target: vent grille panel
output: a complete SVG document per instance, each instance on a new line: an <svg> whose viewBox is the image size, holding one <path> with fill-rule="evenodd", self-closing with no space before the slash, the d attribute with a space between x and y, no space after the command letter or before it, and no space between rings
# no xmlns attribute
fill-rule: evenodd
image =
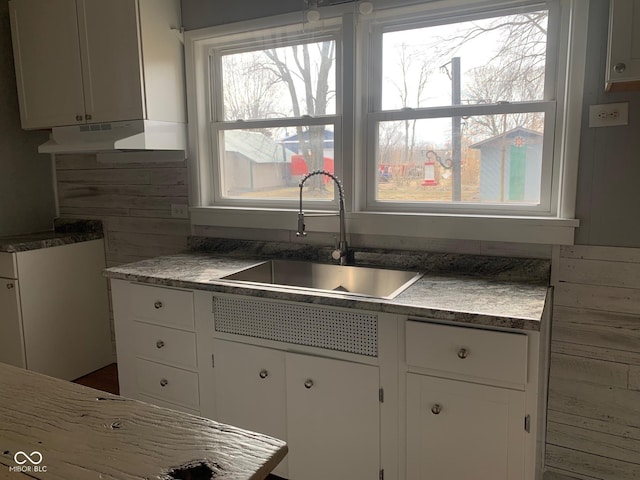
<svg viewBox="0 0 640 480"><path fill-rule="evenodd" d="M369 356L378 357L377 344L378 336L376 315L344 311L334 311L300 305L263 302L240 298L214 297L213 308L216 331L333 350Z"/></svg>

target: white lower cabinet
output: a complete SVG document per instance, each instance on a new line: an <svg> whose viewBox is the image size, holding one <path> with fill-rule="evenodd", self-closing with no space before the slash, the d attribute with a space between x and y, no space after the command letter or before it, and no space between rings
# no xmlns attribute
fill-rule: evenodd
<svg viewBox="0 0 640 480"><path fill-rule="evenodd" d="M441 480L475 480L479 479L504 480L522 480L524 472L524 429L525 405L523 392L502 388L414 374L407 374L407 479L416 480L436 479Z"/></svg>
<svg viewBox="0 0 640 480"><path fill-rule="evenodd" d="M200 393L193 305L193 291L145 285L112 279L111 283L120 389L121 395L193 414L200 414Z"/></svg>
<svg viewBox="0 0 640 480"><path fill-rule="evenodd" d="M289 446L289 455L274 473L295 480L316 480L331 478L357 480L378 479L380 467L380 428L379 375L377 366L283 351L222 340L214 340L217 420L285 439Z"/></svg>
<svg viewBox="0 0 640 480"><path fill-rule="evenodd" d="M221 340L214 340L215 403L218 421L286 440L286 394L285 357L281 351ZM273 473L287 478L287 467L288 455Z"/></svg>
<svg viewBox="0 0 640 480"><path fill-rule="evenodd" d="M105 266L103 239L17 252L0 252L0 363L6 363L40 373L68 380L75 379L99 369L113 362L107 283L101 273Z"/></svg>
<svg viewBox="0 0 640 480"><path fill-rule="evenodd" d="M459 480L534 480L539 463L537 437L543 434L537 422L544 402L538 392L540 333L444 324L428 319L411 319L398 315L372 315L366 312L231 295L210 293L112 280L112 287L121 394L205 417L286 440L290 453L273 473L292 480Z"/></svg>
<svg viewBox="0 0 640 480"><path fill-rule="evenodd" d="M531 416L527 417L527 387L536 384L529 379L528 366L529 337L522 333L496 331L410 320L406 322L405 335L407 374L406 372L406 410L407 480L437 480L520 480L532 478L533 472L525 473Z"/></svg>

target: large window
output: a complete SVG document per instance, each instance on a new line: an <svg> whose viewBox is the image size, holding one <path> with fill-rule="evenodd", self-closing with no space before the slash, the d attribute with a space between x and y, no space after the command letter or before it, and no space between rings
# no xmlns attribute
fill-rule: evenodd
<svg viewBox="0 0 640 480"><path fill-rule="evenodd" d="M289 228L290 212L298 208L300 179L310 171L324 169L341 178L346 187L347 231L423 235L509 240L503 233L525 218L531 220L521 232L544 232L531 241L568 243L573 236L576 165L584 55L586 15L585 3L576 0L530 1L444 1L388 8L378 5L372 14L360 15L357 1L320 9L321 21L308 22L298 13L187 33L191 152L196 174L193 199L196 224L239 226L230 215L251 215L253 228ZM304 207L319 210L335 210L337 191L328 177L316 176L304 185ZM446 218L448 232L442 233L432 227L443 224ZM499 219L500 228L494 229L489 218Z"/></svg>
<svg viewBox="0 0 640 480"><path fill-rule="evenodd" d="M333 25L319 30L255 31L240 40L236 37L219 37L208 52L210 69L208 73L211 95L211 150L213 203L224 205L285 206L298 198L298 184L303 176L313 170L323 169L334 173L340 169L340 155L335 146L340 137L336 127L339 123L339 90L337 60L340 31ZM308 183L316 202L330 202L334 200L333 186L318 176Z"/></svg>
<svg viewBox="0 0 640 480"><path fill-rule="evenodd" d="M368 147L376 161L369 166L370 191L369 204L371 208L420 211L428 210L455 211L462 209L478 212L503 211L549 212L553 163L553 136L556 114L553 75L556 66L547 60L548 40L549 9L537 6L435 19L427 17L421 22L403 17L377 22L372 37L371 73L378 72L368 113L370 128Z"/></svg>

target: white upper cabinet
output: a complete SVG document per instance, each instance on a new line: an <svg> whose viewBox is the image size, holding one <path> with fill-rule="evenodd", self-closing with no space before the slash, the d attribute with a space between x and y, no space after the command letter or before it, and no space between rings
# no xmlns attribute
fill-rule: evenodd
<svg viewBox="0 0 640 480"><path fill-rule="evenodd" d="M179 36L180 20L180 4L177 0L23 0L9 0L16 72L22 127L26 129L131 120L149 120L185 123L185 103L183 49Z"/></svg>
<svg viewBox="0 0 640 480"><path fill-rule="evenodd" d="M606 91L616 91L640 89L640 0L611 0L606 81Z"/></svg>

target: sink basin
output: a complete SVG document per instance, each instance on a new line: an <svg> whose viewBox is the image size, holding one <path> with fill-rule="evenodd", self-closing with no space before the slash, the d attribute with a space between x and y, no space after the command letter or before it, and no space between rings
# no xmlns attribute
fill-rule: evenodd
<svg viewBox="0 0 640 480"><path fill-rule="evenodd" d="M299 289L319 291L341 292L345 294L387 299L392 299L420 278L422 274L414 272L353 266L348 266L300 261L278 260L272 260L263 262L240 271L220 278L222 279L248 284L271 285L279 285Z"/></svg>

